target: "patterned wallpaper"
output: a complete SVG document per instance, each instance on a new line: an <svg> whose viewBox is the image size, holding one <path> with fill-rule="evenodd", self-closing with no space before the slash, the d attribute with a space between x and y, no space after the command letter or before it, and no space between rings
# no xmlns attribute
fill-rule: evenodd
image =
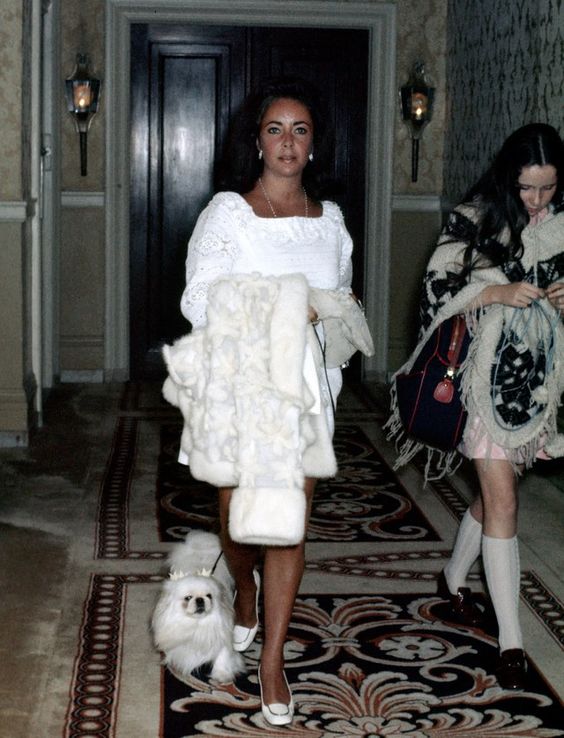
<svg viewBox="0 0 564 738"><path fill-rule="evenodd" d="M419 148L419 169L417 183L411 183L411 140L407 129L400 116L398 97L396 106L393 181L394 193L409 194L440 194L442 189L445 104L445 93L447 0L397 0L397 18L396 85L397 91L406 81L415 61L424 61L427 81L436 88L433 117L423 133Z"/></svg>
<svg viewBox="0 0 564 738"><path fill-rule="evenodd" d="M539 22L538 47L542 62L539 66L538 89L538 118L553 124L564 137L564 0L539 0Z"/></svg>
<svg viewBox="0 0 564 738"><path fill-rule="evenodd" d="M564 0L459 0L449 0L447 27L447 101L445 147L444 194L449 202L455 203L483 171L508 134L520 126L536 120L551 123L564 135Z"/></svg>
<svg viewBox="0 0 564 738"><path fill-rule="evenodd" d="M3 0L0 10L0 129L2 133L2 143L0 159L0 201L18 201L22 199L21 164L21 139L22 117L21 113L22 63L22 35L23 9L21 0Z"/></svg>

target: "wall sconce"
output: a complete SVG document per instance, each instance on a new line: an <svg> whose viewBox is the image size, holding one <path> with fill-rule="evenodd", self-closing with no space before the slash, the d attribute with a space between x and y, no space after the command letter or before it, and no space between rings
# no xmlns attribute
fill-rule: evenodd
<svg viewBox="0 0 564 738"><path fill-rule="evenodd" d="M65 82L65 88L68 110L73 117L76 129L79 134L81 176L87 176L87 133L93 116L97 111L101 85L101 81L92 77L88 70L88 56L80 53L76 57L76 65L72 75Z"/></svg>
<svg viewBox="0 0 564 738"><path fill-rule="evenodd" d="M424 62L416 62L413 66L409 79L400 89L400 102L402 119L406 123L412 139L412 174L411 181L416 183L418 175L419 141L426 125L431 120L435 89L429 85L425 78Z"/></svg>

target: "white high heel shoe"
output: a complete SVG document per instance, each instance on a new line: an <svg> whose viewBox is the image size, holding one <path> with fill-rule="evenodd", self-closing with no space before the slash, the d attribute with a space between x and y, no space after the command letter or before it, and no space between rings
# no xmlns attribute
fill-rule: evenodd
<svg viewBox="0 0 564 738"><path fill-rule="evenodd" d="M293 698L284 672L284 679L290 695L290 701L288 704L280 703L275 703L265 704L263 698L261 677L260 676L260 665L258 671L258 680L260 689L261 705L261 711L266 721L273 726L281 726L290 724L294 716L294 705Z"/></svg>
<svg viewBox="0 0 564 738"><path fill-rule="evenodd" d="M260 590L260 576L257 570L253 568L253 575L256 586L255 612L257 617L257 624L251 628L247 628L236 624L233 629L233 647L236 652L243 652L247 650L255 639L259 627L258 616L258 605Z"/></svg>

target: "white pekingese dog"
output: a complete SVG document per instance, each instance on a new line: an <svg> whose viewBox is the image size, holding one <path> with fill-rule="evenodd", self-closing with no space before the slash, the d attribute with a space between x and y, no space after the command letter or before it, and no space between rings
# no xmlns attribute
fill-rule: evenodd
<svg viewBox="0 0 564 738"><path fill-rule="evenodd" d="M191 531L183 543L175 546L168 560L170 571L169 579L165 581L153 614L151 624L155 645L164 655L163 663L181 676L187 676L206 664L211 664L211 678L221 682L232 682L237 674L245 672L243 657L233 649L233 581L221 552L219 538L214 534L202 531Z"/></svg>

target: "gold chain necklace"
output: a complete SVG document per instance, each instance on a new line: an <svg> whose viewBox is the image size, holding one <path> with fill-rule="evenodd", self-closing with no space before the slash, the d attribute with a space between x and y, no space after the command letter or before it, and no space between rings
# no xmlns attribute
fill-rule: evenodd
<svg viewBox="0 0 564 738"><path fill-rule="evenodd" d="M274 218L277 218L278 216L268 195L265 188L261 178L259 176L258 181L264 196L268 204ZM305 217L308 218L308 199L306 191L302 185L302 189L304 194L304 203Z"/></svg>

